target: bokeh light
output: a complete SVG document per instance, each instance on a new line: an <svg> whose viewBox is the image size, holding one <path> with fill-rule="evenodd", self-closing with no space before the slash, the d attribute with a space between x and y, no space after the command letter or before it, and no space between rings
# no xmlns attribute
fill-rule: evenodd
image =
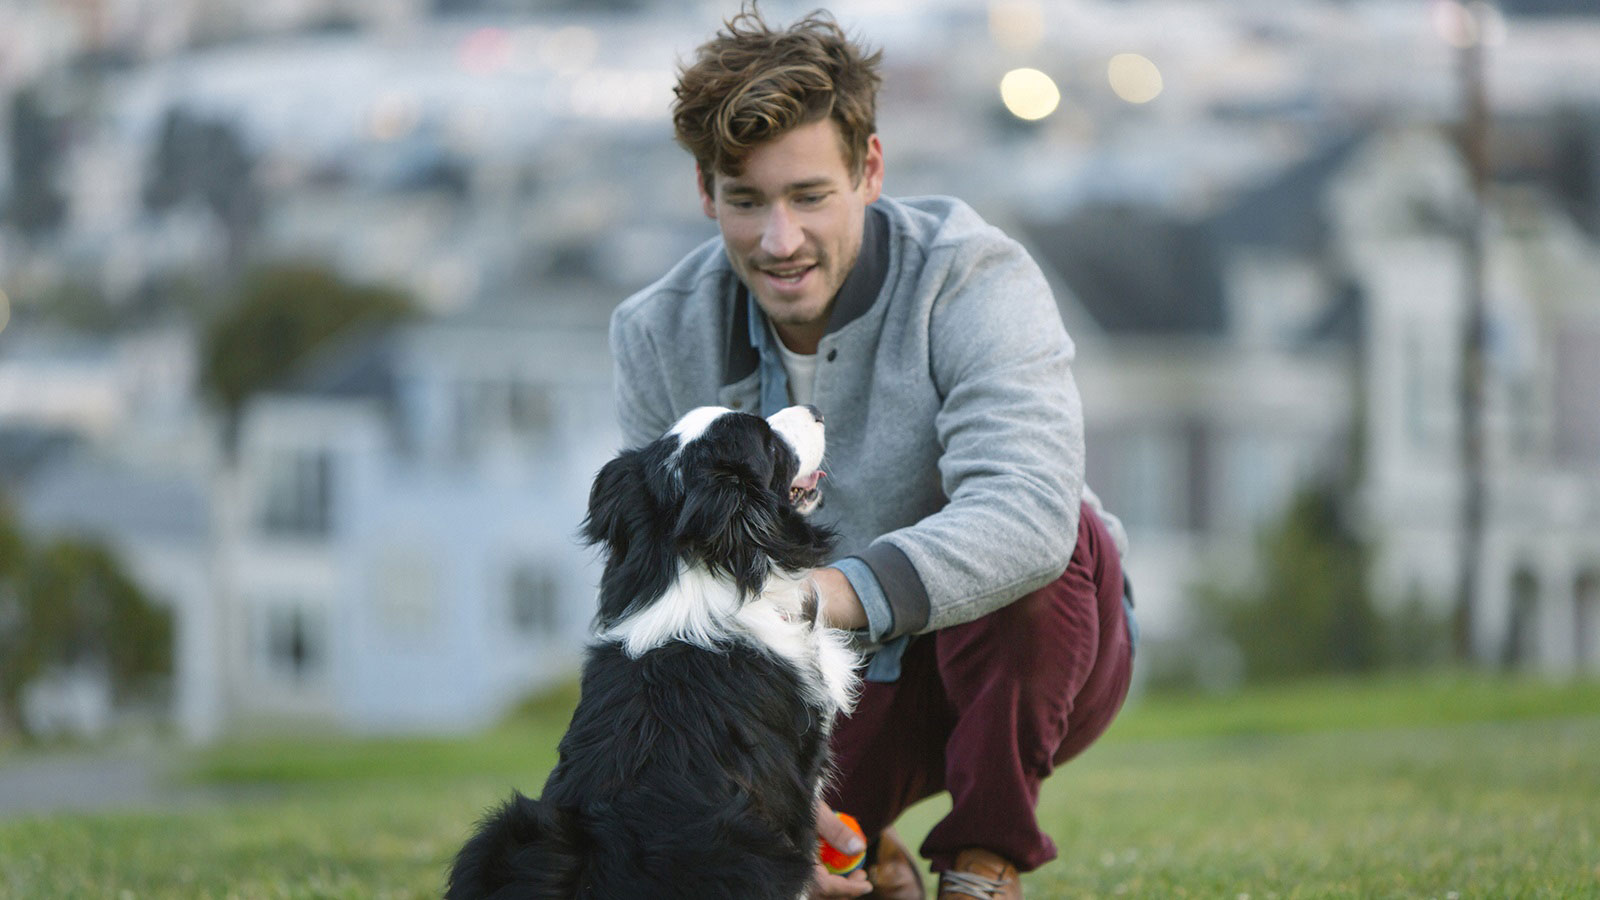
<svg viewBox="0 0 1600 900"><path fill-rule="evenodd" d="M1148 58L1136 53L1121 53L1112 57L1107 68L1108 80L1112 90L1119 98L1127 102L1137 104L1147 103L1161 94L1164 86L1161 74L1156 65Z"/></svg>
<svg viewBox="0 0 1600 900"><path fill-rule="evenodd" d="M540 56L545 65L558 72L572 74L586 70L595 63L599 50L599 38L593 29L577 25L560 28L548 35L541 48Z"/></svg>
<svg viewBox="0 0 1600 900"><path fill-rule="evenodd" d="M475 74L486 75L493 74L505 68L511 57L513 47L510 34L503 28L484 27L475 30L464 39L459 51L460 66L465 70Z"/></svg>
<svg viewBox="0 0 1600 900"><path fill-rule="evenodd" d="M1435 0L1430 11L1434 30L1441 40L1453 47L1463 49L1479 44L1487 46L1497 46L1503 44L1506 33L1506 24L1503 16L1493 4L1479 0L1464 4L1458 0Z"/></svg>
<svg viewBox="0 0 1600 900"><path fill-rule="evenodd" d="M571 111L583 116L611 120L638 120L665 119L670 108L675 80L672 70L633 70L597 68L573 77L569 82Z"/></svg>
<svg viewBox="0 0 1600 900"><path fill-rule="evenodd" d="M1001 80L1000 89L1002 100L1008 111L1019 118L1030 121L1042 119L1055 111L1060 101L1060 92L1053 80L1044 72L1030 68L1019 68L1006 73Z"/></svg>
<svg viewBox="0 0 1600 900"><path fill-rule="evenodd" d="M370 136L379 141L393 141L409 136L421 122L422 112L420 104L414 96L400 92L388 92L379 97L374 103L369 121Z"/></svg>
<svg viewBox="0 0 1600 900"><path fill-rule="evenodd" d="M1017 52L1026 52L1035 49L1042 41L1045 31L1045 21L1042 6L1039 0L990 0L988 11L990 37L999 48Z"/></svg>

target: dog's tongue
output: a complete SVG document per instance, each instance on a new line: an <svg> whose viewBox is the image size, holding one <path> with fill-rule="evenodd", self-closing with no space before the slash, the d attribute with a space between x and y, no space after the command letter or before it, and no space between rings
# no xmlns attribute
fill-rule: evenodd
<svg viewBox="0 0 1600 900"><path fill-rule="evenodd" d="M798 479L793 483L793 487L806 491L814 489L818 483L825 475L823 471L819 469L804 478Z"/></svg>

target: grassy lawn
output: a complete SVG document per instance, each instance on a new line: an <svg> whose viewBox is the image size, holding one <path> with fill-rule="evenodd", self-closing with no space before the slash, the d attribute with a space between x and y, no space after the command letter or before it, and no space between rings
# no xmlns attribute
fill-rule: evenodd
<svg viewBox="0 0 1600 900"><path fill-rule="evenodd" d="M1440 677L1372 682L1329 682L1253 691L1227 698L1146 697L1128 709L1104 740L1048 782L1041 814L1061 850L1060 859L1025 879L1029 897L1130 896L1265 897L1600 897L1600 685L1563 686ZM549 765L572 698L566 695L537 706L493 733L469 740L259 742L235 745L183 760L178 769L186 780L239 791L239 800L162 812L0 820L0 898L405 898L438 896L444 866L479 812L513 785L536 792ZM903 831L918 839L943 812L937 799L909 812Z"/></svg>

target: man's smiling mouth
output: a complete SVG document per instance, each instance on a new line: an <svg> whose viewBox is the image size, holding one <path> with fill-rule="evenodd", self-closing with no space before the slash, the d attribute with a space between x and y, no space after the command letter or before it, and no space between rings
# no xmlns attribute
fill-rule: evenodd
<svg viewBox="0 0 1600 900"><path fill-rule="evenodd" d="M814 263L801 266L793 266L762 268L762 273L772 280L782 284L797 284L804 279L806 275L816 267Z"/></svg>

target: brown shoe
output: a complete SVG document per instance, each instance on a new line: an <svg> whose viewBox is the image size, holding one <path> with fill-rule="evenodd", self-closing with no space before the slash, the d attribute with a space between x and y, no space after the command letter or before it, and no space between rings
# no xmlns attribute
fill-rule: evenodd
<svg viewBox="0 0 1600 900"><path fill-rule="evenodd" d="M873 891L866 896L867 900L925 900L926 896L924 885L916 860L892 827L884 830L879 837L875 862L867 868L868 879L874 886Z"/></svg>
<svg viewBox="0 0 1600 900"><path fill-rule="evenodd" d="M957 855L953 868L941 873L938 900L964 900L971 897L980 900L1021 900L1022 894L1019 874L1015 866L1000 856L982 848L968 848Z"/></svg>

